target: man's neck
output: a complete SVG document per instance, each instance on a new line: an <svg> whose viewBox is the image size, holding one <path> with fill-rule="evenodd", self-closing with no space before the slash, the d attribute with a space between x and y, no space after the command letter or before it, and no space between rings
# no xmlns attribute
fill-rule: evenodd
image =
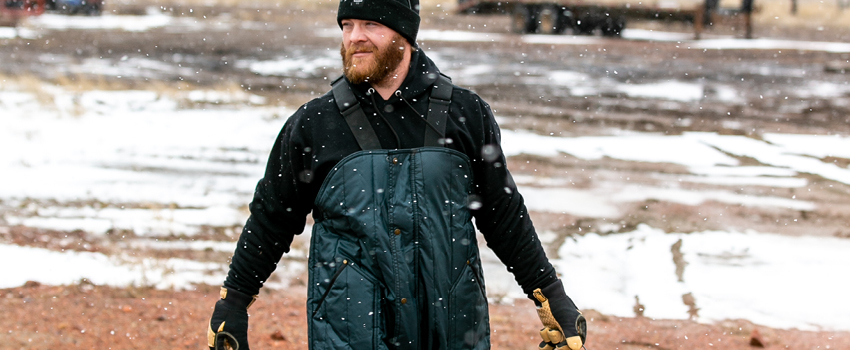
<svg viewBox="0 0 850 350"><path fill-rule="evenodd" d="M372 86L384 100L388 100L393 94L396 91L400 88L408 73L410 68L411 56L411 51L408 47L405 51L403 59L393 72L384 79L379 82L373 83Z"/></svg>

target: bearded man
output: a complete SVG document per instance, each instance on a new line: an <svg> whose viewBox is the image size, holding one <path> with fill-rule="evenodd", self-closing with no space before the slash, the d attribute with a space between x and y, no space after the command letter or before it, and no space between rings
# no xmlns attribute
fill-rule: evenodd
<svg viewBox="0 0 850 350"><path fill-rule="evenodd" d="M327 94L305 104L287 120L271 152L264 177L258 184L250 208L251 214L241 235L208 329L209 346L247 349L248 308L284 253L288 252L295 235L301 234L311 211L314 222L310 245L307 312L309 349L488 349L490 345L488 307L482 268L472 218L492 249L536 305L543 324L541 349L580 349L585 339L586 322L568 296L545 254L501 152L499 129L488 104L473 92L453 85L415 43L420 21L417 0L341 0L337 17L342 33L343 76L336 80Z"/></svg>

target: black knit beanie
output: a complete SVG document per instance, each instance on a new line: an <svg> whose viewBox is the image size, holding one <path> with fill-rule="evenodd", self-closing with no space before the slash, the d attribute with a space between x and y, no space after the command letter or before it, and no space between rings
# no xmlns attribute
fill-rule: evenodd
<svg viewBox="0 0 850 350"><path fill-rule="evenodd" d="M340 0L337 19L340 26L343 19L356 19L374 21L382 24L392 29L407 39L411 45L416 46L416 38L419 28L420 21L419 10L419 0Z"/></svg>

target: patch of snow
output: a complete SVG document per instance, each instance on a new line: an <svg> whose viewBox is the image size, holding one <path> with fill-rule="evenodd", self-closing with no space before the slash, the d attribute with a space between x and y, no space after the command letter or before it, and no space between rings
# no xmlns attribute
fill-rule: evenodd
<svg viewBox="0 0 850 350"><path fill-rule="evenodd" d="M194 284L220 285L226 273L227 263L205 263L182 259L139 259L127 256L110 257L100 253L68 251L60 252L37 248L0 244L0 264L7 266L22 266L23 268L9 269L0 283L0 288L9 288L23 285L27 280L53 285L65 285L77 283L84 278L95 284L125 287L130 286L152 286L162 289L191 289Z"/></svg>
<svg viewBox="0 0 850 350"><path fill-rule="evenodd" d="M850 43L834 42L822 42L806 41L784 40L763 38L759 39L729 39L709 39L689 42L688 47L695 49L728 50L751 50L755 49L762 50L769 50L808 51L819 51L837 53L846 53L850 52Z"/></svg>
<svg viewBox="0 0 850 350"><path fill-rule="evenodd" d="M774 140L775 144L742 136L711 133L692 132L671 136L651 134L634 134L614 136L568 137L545 136L523 131L502 130L504 156L527 154L551 157L564 153L583 159L598 159L606 157L631 161L681 164L698 172L719 166L734 168L739 162L726 154L753 158L768 166L776 168L778 172L789 171L813 174L850 185L850 169L842 168L833 163L826 163L818 159L830 155L847 158L850 147L850 137L833 136L766 134L766 140ZM801 146L808 141L808 146Z"/></svg>
<svg viewBox="0 0 850 350"><path fill-rule="evenodd" d="M686 135L672 136L645 134L618 136L559 137L543 136L528 132L502 130L502 144L505 157L524 153L545 156L555 156L562 152L584 159L599 159L605 157L634 161L681 164L691 167L702 167L718 165L738 166L738 161Z"/></svg>
<svg viewBox="0 0 850 350"><path fill-rule="evenodd" d="M740 136L722 135L711 133L689 133L687 134L705 144L735 155L754 158L761 163L775 167L791 169L801 173L807 173L850 185L850 169L842 168L833 163L826 163L812 156L818 155L802 156L797 154L806 152L807 148L797 151L793 150L786 146L770 144L762 141ZM824 144L813 140L823 140L823 142L833 142L845 146L850 138L838 138L832 139L825 137L821 139L812 136L811 139L820 145ZM775 140L784 140L788 142L800 136L793 136L785 138L773 136ZM819 154L827 153L832 151L820 151ZM798 140L805 140L801 136ZM847 151L841 150L842 154ZM795 141L794 145L799 144Z"/></svg>
<svg viewBox="0 0 850 350"><path fill-rule="evenodd" d="M523 197L527 208L531 211L558 213L565 213L581 217L614 218L620 216L620 211L617 204L604 196L600 196L598 191L580 190L564 188L558 188L548 187L544 188L522 186L519 190Z"/></svg>
<svg viewBox="0 0 850 350"><path fill-rule="evenodd" d="M81 230L96 234L103 234L111 230L129 230L138 235L162 236L167 235L192 235L201 230L203 226L224 227L240 225L247 219L247 215L239 211L236 207L217 206L200 209L155 208L147 209L129 209L111 208L95 209L91 207L75 208L56 207L38 208L37 216L29 217L7 215L6 220L11 225L16 225L66 231Z"/></svg>
<svg viewBox="0 0 850 350"><path fill-rule="evenodd" d="M526 43L535 44L566 45L600 45L605 43L607 39L599 37L575 35L547 35L530 34L526 35L522 35L521 40Z"/></svg>
<svg viewBox="0 0 850 350"><path fill-rule="evenodd" d="M689 169L691 173L700 175L730 177L728 176L747 177L771 176L778 177L786 177L797 176L797 172L789 169L763 166L740 166L736 167L730 166L712 166L708 167L692 167Z"/></svg>
<svg viewBox="0 0 850 350"><path fill-rule="evenodd" d="M417 36L417 42L425 44L429 41L448 42L503 42L507 40L507 36L505 34L493 33L487 33L464 31L452 31L430 30L426 29L424 30L420 30ZM338 30L336 36L341 36Z"/></svg>
<svg viewBox="0 0 850 350"><path fill-rule="evenodd" d="M202 110L180 110L176 101L150 91L95 91L76 93L64 91L54 86L44 85L37 99L34 93L0 90L0 147L17 151L0 153L0 180L17 185L0 187L0 198L66 202L97 201L108 203L150 203L181 208L239 208L250 201L252 189L263 172L265 159L285 119L293 111L280 107L221 108ZM244 223L244 215L220 215L209 212L200 220L188 220L185 215L167 219L169 213L157 220L130 210L110 214L108 210L92 215L70 215L34 218L23 216L9 219L39 227L77 229L99 232L112 228L137 228L152 233L193 231L202 220L208 224L218 218L226 219L220 224L230 226Z"/></svg>
<svg viewBox="0 0 850 350"><path fill-rule="evenodd" d="M34 39L38 38L38 33L34 31L27 28L17 27L0 27L0 39L13 39L15 38Z"/></svg>
<svg viewBox="0 0 850 350"><path fill-rule="evenodd" d="M112 29L136 32L146 31L155 28L165 27L174 23L174 17L165 14L153 8L148 10L146 15L142 16L120 15L113 15L105 13L101 16L70 16L55 14L44 14L40 16L27 18L24 25L37 29L61 30L74 29Z"/></svg>
<svg viewBox="0 0 850 350"><path fill-rule="evenodd" d="M317 57L281 58L274 60L266 61L242 60L235 62L235 67L249 70L254 73L267 76L286 75L291 75L302 78L314 76L325 70L333 70L337 71L341 69L341 60L338 54L329 54L322 57Z"/></svg>
<svg viewBox="0 0 850 350"><path fill-rule="evenodd" d="M816 203L789 198L769 196L754 196L719 190L700 191L675 188L666 188L631 185L621 187L615 192L610 194L613 201L622 202L638 202L652 199L694 206L699 205L707 201L713 201L750 207L774 207L810 211L816 209Z"/></svg>
<svg viewBox="0 0 850 350"><path fill-rule="evenodd" d="M667 32L639 29L631 29L627 28L622 31L621 35L623 39L647 41L658 41L681 42L693 40L694 36L692 33L685 33Z"/></svg>
<svg viewBox="0 0 850 350"><path fill-rule="evenodd" d="M650 98L662 99L685 102L700 101L705 95L701 84L676 81L668 81L659 83L645 84L621 84L617 86L617 90L621 91L631 97Z"/></svg>
<svg viewBox="0 0 850 350"><path fill-rule="evenodd" d="M783 134L769 133L762 136L764 140L772 144L783 148L785 153L808 156L816 158L836 157L841 158L850 159L850 137L837 135L817 135L795 134Z"/></svg>
<svg viewBox="0 0 850 350"><path fill-rule="evenodd" d="M123 245L125 249L143 249L166 250L181 250L204 251L208 250L217 252L232 253L237 247L237 242L209 241L153 241L149 239L135 239Z"/></svg>
<svg viewBox="0 0 850 350"><path fill-rule="evenodd" d="M714 176L710 177L704 176L679 176L677 181L686 182L708 184L730 186L762 186L780 188L799 188L804 187L808 184L808 180L804 178L790 178L760 177L723 176Z"/></svg>
<svg viewBox="0 0 850 350"><path fill-rule="evenodd" d="M801 98L812 98L816 97L825 98L835 98L850 95L850 87L845 83L842 84L838 83L819 81L808 81L805 85L793 91L793 94Z"/></svg>
<svg viewBox="0 0 850 350"><path fill-rule="evenodd" d="M714 98L721 101L731 104L742 104L746 102L746 100L738 90L733 87L726 85L715 85L710 88L714 94Z"/></svg>
<svg viewBox="0 0 850 350"><path fill-rule="evenodd" d="M653 318L688 319L688 307L681 301L684 294L691 293L695 298L699 322L710 322L740 318L773 327L812 330L850 330L850 301L846 300L846 280L837 276L850 275L850 256L844 253L850 249L850 240L825 237L793 237L753 232L734 232L714 231L666 234L660 230L642 224L635 231L622 234L574 236L566 240L559 250L559 258L552 263L563 273L566 290L580 308L595 309L606 314L634 317L635 296L645 307L644 315ZM687 264L684 268L682 282L677 277L671 248L680 238L683 257ZM816 288L818 297L810 298L811 288ZM776 307L787 304L789 300L794 300L794 307Z"/></svg>
<svg viewBox="0 0 850 350"><path fill-rule="evenodd" d="M196 73L193 69L176 65L169 64L162 61L139 57L126 57L123 59L117 60L101 58L90 58L86 59L80 64L61 65L56 68L61 72L101 75L106 76L112 76L120 78L127 77L137 77L153 79L164 79L173 75L177 75L185 77L190 77Z"/></svg>
<svg viewBox="0 0 850 350"><path fill-rule="evenodd" d="M191 102L220 103L225 104L241 102L248 102L246 103L261 105L267 102L266 98L258 95L248 94L242 91L230 92L225 92L213 90L195 90L187 93L187 97Z"/></svg>
<svg viewBox="0 0 850 350"><path fill-rule="evenodd" d="M177 108L177 102L169 98L160 96L159 94L153 91L98 91L87 91L79 96L79 106L87 111L103 115L119 115L124 113L141 112L174 112Z"/></svg>
<svg viewBox="0 0 850 350"><path fill-rule="evenodd" d="M798 187L806 186L806 179L790 178L734 178L694 177L683 179L659 175L658 177L671 179L669 187L626 185L607 183L601 183L590 189L577 189L558 187L554 184L546 187L540 187L546 180L530 186L520 183L519 192L523 195L526 207L531 211L568 214L581 217L606 218L618 218L622 212L620 205L655 200L694 206L701 205L709 201L751 207L781 208L810 211L815 209L816 203L796 199L771 196L758 196L739 194L724 190L691 190L677 187L681 181L734 186L741 186L751 182L753 186Z"/></svg>

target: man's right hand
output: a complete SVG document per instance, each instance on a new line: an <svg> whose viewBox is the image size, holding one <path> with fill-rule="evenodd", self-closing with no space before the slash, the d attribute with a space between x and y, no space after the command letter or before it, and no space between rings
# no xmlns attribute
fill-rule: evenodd
<svg viewBox="0 0 850 350"><path fill-rule="evenodd" d="M222 350L226 349L243 350L249 350L247 338L248 322L248 316L247 309L251 306L258 296L251 296L242 293L235 290L222 287L220 292L221 298L216 304L211 318L208 330L208 345L211 350Z"/></svg>

